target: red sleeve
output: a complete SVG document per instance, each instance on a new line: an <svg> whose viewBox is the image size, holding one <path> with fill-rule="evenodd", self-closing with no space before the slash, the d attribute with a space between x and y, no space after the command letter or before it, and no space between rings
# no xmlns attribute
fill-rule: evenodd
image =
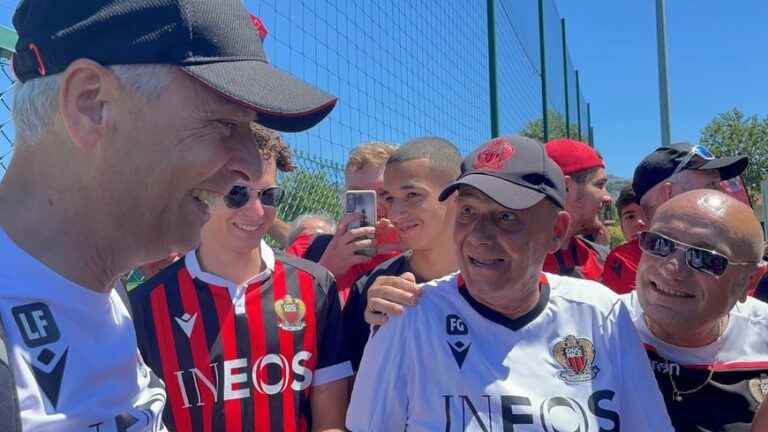
<svg viewBox="0 0 768 432"><path fill-rule="evenodd" d="M616 293L623 294L631 292L635 287L635 280L640 254L636 253L634 244L623 244L611 251L606 260L602 276L602 282Z"/></svg>
<svg viewBox="0 0 768 432"><path fill-rule="evenodd" d="M314 234L301 234L295 238L295 239L287 249L285 250L286 254L292 255L297 257L302 258L312 242L314 238Z"/></svg>

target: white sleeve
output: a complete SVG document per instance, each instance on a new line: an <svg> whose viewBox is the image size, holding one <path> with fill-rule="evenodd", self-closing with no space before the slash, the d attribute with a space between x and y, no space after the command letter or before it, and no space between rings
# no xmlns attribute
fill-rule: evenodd
<svg viewBox="0 0 768 432"><path fill-rule="evenodd" d="M409 343L408 332L403 330L406 324L405 315L394 316L373 335L367 343L355 381L346 419L346 426L351 432L366 431L405 431L408 415L408 382L406 378L407 368L405 358Z"/></svg>
<svg viewBox="0 0 768 432"><path fill-rule="evenodd" d="M610 341L611 345L618 348L613 351L614 361L619 367L618 386L620 397L620 415L622 431L628 432L665 431L674 432L662 397L655 377L650 368L650 362L625 305L622 301L618 301Z"/></svg>

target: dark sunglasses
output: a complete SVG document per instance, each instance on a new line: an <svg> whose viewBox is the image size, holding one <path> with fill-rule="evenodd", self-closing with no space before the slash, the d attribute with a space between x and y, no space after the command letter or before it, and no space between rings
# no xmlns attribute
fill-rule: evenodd
<svg viewBox="0 0 768 432"><path fill-rule="evenodd" d="M243 207L254 197L260 201L262 206L275 207L280 203L284 195L284 190L279 187L272 187L262 190L254 189L244 185L234 185L228 194L224 196L224 202L229 209L239 209Z"/></svg>
<svg viewBox="0 0 768 432"><path fill-rule="evenodd" d="M657 257L665 258L671 255L678 249L684 250L686 263L691 269L705 273L715 277L721 277L727 270L729 265L751 265L758 264L758 262L737 262L731 261L728 257L717 252L686 244L652 231L645 231L640 233L639 238L639 246L645 252Z"/></svg>
<svg viewBox="0 0 768 432"><path fill-rule="evenodd" d="M673 172L672 175L674 175L684 170L694 158L698 158L699 160L708 161L714 160L715 156L705 147L701 145L694 145Z"/></svg>

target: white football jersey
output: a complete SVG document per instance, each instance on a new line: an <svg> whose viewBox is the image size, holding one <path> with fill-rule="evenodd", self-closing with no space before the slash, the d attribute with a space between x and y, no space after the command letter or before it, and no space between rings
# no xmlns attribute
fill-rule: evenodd
<svg viewBox="0 0 768 432"><path fill-rule="evenodd" d="M347 427L353 431L501 431L673 431L645 353L625 307L614 293L598 283L548 274L541 278L541 301L525 316L512 320L484 306L471 297L457 274L425 284L419 303L400 316L393 317L369 340L355 384L347 418Z"/></svg>
<svg viewBox="0 0 768 432"><path fill-rule="evenodd" d="M116 291L100 293L82 287L62 277L23 251L0 228L0 315L5 329L24 431L47 432L149 432L165 431L160 418L166 398L163 384L143 362L137 348L135 332L129 313Z"/></svg>

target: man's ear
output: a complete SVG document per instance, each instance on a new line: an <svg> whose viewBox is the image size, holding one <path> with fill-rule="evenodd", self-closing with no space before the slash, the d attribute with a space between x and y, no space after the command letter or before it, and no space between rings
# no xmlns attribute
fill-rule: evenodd
<svg viewBox="0 0 768 432"><path fill-rule="evenodd" d="M557 210L557 214L556 216L552 234L552 241L548 252L553 253L560 249L568 234L571 221L571 217L569 213L563 210Z"/></svg>
<svg viewBox="0 0 768 432"><path fill-rule="evenodd" d="M659 188L659 193L662 199L660 201L662 204L672 198L673 194L673 183L668 181L664 181Z"/></svg>
<svg viewBox="0 0 768 432"><path fill-rule="evenodd" d="M757 265L757 267L751 275L750 275L744 291L739 299L741 302L745 302L748 296L752 296L757 291L758 286L762 279L768 272L768 263L763 261Z"/></svg>
<svg viewBox="0 0 768 432"><path fill-rule="evenodd" d="M101 65L91 60L85 59L77 59L62 73L59 93L58 97L61 117L65 127L74 145L83 149L93 149L102 141L106 132L108 104L118 97L122 86L113 72Z"/></svg>

